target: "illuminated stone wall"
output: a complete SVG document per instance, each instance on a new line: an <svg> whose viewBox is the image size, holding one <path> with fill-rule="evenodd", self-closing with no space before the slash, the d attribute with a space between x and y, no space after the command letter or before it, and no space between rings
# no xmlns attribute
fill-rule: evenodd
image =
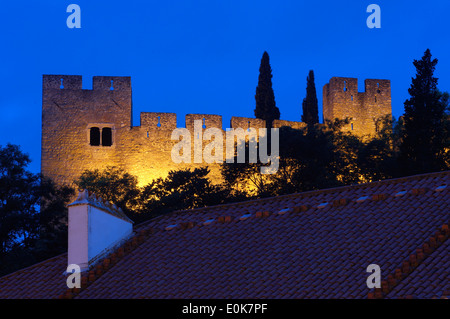
<svg viewBox="0 0 450 319"><path fill-rule="evenodd" d="M59 183L71 184L84 170L103 169L109 166L115 166L123 169L139 178L139 184L144 185L159 177L165 177L169 171L185 168L203 167L207 163L176 164L172 161L171 154L172 148L178 141L171 141L171 133L177 126L177 116L173 113L141 112L140 126L132 126L132 100L131 81L129 77L93 77L93 90L82 90L82 76L43 75L42 122L42 149L41 172ZM90 135L89 131L91 127L111 127L113 144L109 146L90 146ZM190 129L192 134L192 157L193 153L193 120L204 120L206 128L215 127L222 129L222 119L219 115L190 114L186 116L186 127ZM221 181L219 165L210 165L210 177L217 182ZM210 142L203 141L203 148Z"/></svg>
<svg viewBox="0 0 450 319"><path fill-rule="evenodd" d="M177 127L177 116L173 113L144 112L140 113L140 126L134 126L132 122L132 90L130 77L117 77L97 76L93 78L92 90L82 89L82 77L73 75L43 75L42 113L42 140L41 171L44 175L53 179L58 183L72 184L84 170L103 169L109 166L116 166L138 177L140 185L144 185L159 177L166 177L170 170L208 166L211 170L209 177L215 182L222 182L219 164L194 163L194 120L200 120L204 130L212 127L219 128L223 134L223 148L224 158L226 148L225 133L222 129L222 117L218 115L200 114L187 114L185 118L185 127L191 131L192 151L192 163L173 163L171 156L172 147L179 142L171 140L172 131ZM374 132L373 118L379 115L390 114L390 81L376 80L366 80L366 93L357 93L357 80L348 78L332 78L324 88L324 117L329 118L349 116L354 118L354 132L358 134ZM112 146L91 146L90 141L90 131L91 127L112 128ZM265 121L253 118L232 117L229 127L246 129L250 127L257 129L265 127ZM299 122L276 120L273 127L289 126L293 128L302 128L306 124ZM344 79L348 82L348 91L341 92ZM203 148L210 142L203 141ZM353 102L349 99L353 94Z"/></svg>
<svg viewBox="0 0 450 319"><path fill-rule="evenodd" d="M326 120L343 119L348 118L352 121L342 129L351 132L356 135L361 136L373 135L376 131L376 124L377 120L386 115L391 115L391 88L389 80L365 79L365 92L358 92L358 81L356 78L334 77L323 87L323 118Z"/></svg>
<svg viewBox="0 0 450 319"><path fill-rule="evenodd" d="M276 128L280 128L284 126L286 126L290 127L294 129L302 129L306 127L307 125L306 123L302 122L291 121L283 120L274 120L272 124L272 127Z"/></svg>

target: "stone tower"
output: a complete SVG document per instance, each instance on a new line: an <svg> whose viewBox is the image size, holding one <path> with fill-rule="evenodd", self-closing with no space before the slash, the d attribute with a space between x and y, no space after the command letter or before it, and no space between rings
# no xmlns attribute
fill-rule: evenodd
<svg viewBox="0 0 450 319"><path fill-rule="evenodd" d="M377 124L377 120L392 113L391 106L391 89L389 80L369 79L365 79L365 92L358 92L358 81L356 78L334 77L323 87L323 116L324 120L334 120L335 118L342 119L349 118L351 122L342 129L349 131L359 136L372 135L380 128Z"/></svg>
<svg viewBox="0 0 450 319"><path fill-rule="evenodd" d="M119 77L97 76L93 77L92 90L82 88L82 77L74 75L43 75L42 108L42 126L41 171L44 176L49 177L59 184L72 184L85 170L104 169L108 166L115 166L137 177L140 185L144 185L159 177L166 177L169 171L188 168L202 167L206 163L174 163L171 157L172 148L179 141L171 140L171 134L177 127L177 117L175 113L153 112L140 112L140 126L132 126L132 93L130 77ZM194 120L203 122L203 130L214 127L222 129L222 116L205 114L186 114L186 127L193 134ZM208 165L210 169L210 178L214 181L221 181L219 165ZM234 121L256 124L264 127L265 123L254 123L255 119L234 118Z"/></svg>
<svg viewBox="0 0 450 319"><path fill-rule="evenodd" d="M116 143L123 131L129 131L132 124L131 114L132 108L132 102L131 81L130 77L108 77L98 76L93 78L92 90L82 90L82 77L74 75L43 75L42 112L42 132L41 171L44 175L50 177L58 182L69 183L73 182L72 176L78 176L83 169L98 168L116 164L120 148Z"/></svg>

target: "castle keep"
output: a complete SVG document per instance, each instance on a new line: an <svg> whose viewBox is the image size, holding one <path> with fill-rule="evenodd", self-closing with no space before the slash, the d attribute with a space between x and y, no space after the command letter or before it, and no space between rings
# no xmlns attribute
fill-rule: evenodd
<svg viewBox="0 0 450 319"><path fill-rule="evenodd" d="M177 164L172 161L171 154L172 147L179 142L171 140L172 131L177 127L177 118L175 113L141 112L139 126L132 126L132 90L130 77L120 77L98 76L93 77L92 90L82 89L82 77L73 75L43 75L42 107L42 138L41 171L43 175L52 178L55 182L71 184L84 170L103 169L109 166L116 166L139 178L139 185L144 185L159 177L165 177L170 170L205 166L207 163ZM333 77L323 88L323 119L351 118L351 123L344 128L360 136L372 134L376 131L376 119L391 113L390 80L365 80L365 93L358 92L357 79ZM185 126L192 134L195 119L203 122L203 129L214 128L222 129L222 116L205 114L187 114L185 118ZM229 128L265 128L265 121L253 118L232 117ZM296 129L305 127L306 123L284 120L275 120L273 127L289 126ZM208 164L212 181L221 181L219 165Z"/></svg>
<svg viewBox="0 0 450 319"><path fill-rule="evenodd" d="M330 120L337 118L341 119L350 118L350 123L343 128L359 136L370 135L375 133L379 127L378 126L377 120L387 115L391 116L391 95L390 80L365 79L365 92L358 92L358 80L354 78L333 77L323 88L323 118Z"/></svg>

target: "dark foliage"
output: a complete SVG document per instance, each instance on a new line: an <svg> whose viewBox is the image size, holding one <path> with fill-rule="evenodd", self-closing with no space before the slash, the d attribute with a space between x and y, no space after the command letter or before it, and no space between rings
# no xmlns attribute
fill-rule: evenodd
<svg viewBox="0 0 450 319"><path fill-rule="evenodd" d="M91 171L86 170L75 183L78 187L92 191L98 196L115 204L122 209L136 223L142 222L156 216L176 210L190 209L223 203L238 200L238 197L230 195L228 190L222 185L213 184L207 176L210 171L206 168L187 169L176 171L170 171L166 178L159 178L142 188L137 186L137 177L131 175L120 169L113 167L109 167L102 171L96 170Z"/></svg>
<svg viewBox="0 0 450 319"><path fill-rule="evenodd" d="M267 128L271 127L273 120L280 118L280 112L275 102L274 92L272 86L272 70L270 64L268 52L264 52L262 57L259 71L258 84L255 95L256 105L254 112L256 118L262 119L266 121Z"/></svg>
<svg viewBox="0 0 450 319"><path fill-rule="evenodd" d="M411 97L404 102L405 113L403 118L404 122L404 127L399 159L403 175L410 175L422 173L438 171L448 169L448 164L449 132L447 128L447 124L448 118L445 111L448 106L448 94L441 93L437 88L438 79L433 75L438 61L431 58L431 54L428 48L421 60L414 60L413 64L416 68L416 77L412 79L412 84L408 91Z"/></svg>
<svg viewBox="0 0 450 319"><path fill-rule="evenodd" d="M307 79L306 96L303 101L302 106L302 110L303 112L301 120L306 123L310 126L319 123L318 108L318 103L316 91L314 78L314 74L313 70L310 70Z"/></svg>
<svg viewBox="0 0 450 319"><path fill-rule="evenodd" d="M140 197L141 208L139 217L147 219L151 217L172 211L179 210L190 209L219 204L230 201L229 191L222 185L213 184L207 176L210 171L206 168L196 168L192 170L187 169L176 171L170 171L167 177L163 179L161 178L155 180L143 189Z"/></svg>
<svg viewBox="0 0 450 319"><path fill-rule="evenodd" d="M101 171L97 169L95 170L85 170L82 174L74 183L80 189L87 189L103 199L111 202L115 204L119 207L131 218L134 213L139 209L138 198L140 194L140 190L138 187L138 178L116 167L108 166L107 168Z"/></svg>
<svg viewBox="0 0 450 319"><path fill-rule="evenodd" d="M25 169L30 162L29 156L21 152L20 147L9 144L4 147L0 147L0 275L8 273L66 251L67 247L67 210L66 206L74 192L70 187L58 187L38 174L33 174Z"/></svg>

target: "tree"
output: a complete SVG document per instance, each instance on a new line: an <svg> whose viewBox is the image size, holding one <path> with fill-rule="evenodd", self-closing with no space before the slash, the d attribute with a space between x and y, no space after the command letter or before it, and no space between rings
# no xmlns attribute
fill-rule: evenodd
<svg viewBox="0 0 450 319"><path fill-rule="evenodd" d="M213 184L207 176L209 172L208 168L183 169L176 171L170 171L166 178L159 178L148 185L144 187L139 200L142 205L141 214L141 218L147 219L151 217L177 210L193 209L195 208L220 204L229 200L229 190L220 185Z"/></svg>
<svg viewBox="0 0 450 319"><path fill-rule="evenodd" d="M398 177L398 173L399 169L398 164L398 154L400 135L402 123L400 120L398 121L391 117L391 115L386 115L386 116L378 119L376 124L379 128L375 136L361 145L358 156L358 166L361 170L362 177L365 182L371 182L396 177Z"/></svg>
<svg viewBox="0 0 450 319"><path fill-rule="evenodd" d="M261 163L237 163L236 159L233 163L224 163L221 169L222 175L229 188L233 187L246 192L247 196L260 197L272 196L358 183L360 179L361 172L357 164L358 152L361 147L361 141L355 136L348 132L342 132L341 127L349 121L338 120L330 122L323 126L312 126L307 129L294 129L287 127L280 127L280 144L279 148L280 154L278 171L274 174L262 175L259 170Z"/></svg>
<svg viewBox="0 0 450 319"><path fill-rule="evenodd" d="M232 199L229 195L229 191L220 185L214 185L208 177L209 170L205 168L186 169L175 171L170 171L166 178L159 178L154 180L146 186L142 187L137 187L137 177L115 167L108 167L104 170L86 170L75 183L78 187L92 191L98 196L115 204L123 210L127 216L137 223L147 220L159 215L177 210L190 209L223 203Z"/></svg>
<svg viewBox="0 0 450 319"><path fill-rule="evenodd" d="M85 170L79 178L74 182L80 189L87 189L93 192L104 200L110 201L122 209L129 218L133 219L133 215L138 209L138 198L140 194L140 190L137 184L137 178L121 169L111 166L109 166L102 171L97 169L93 170Z"/></svg>
<svg viewBox="0 0 450 319"><path fill-rule="evenodd" d="M250 153L250 146L249 141L241 141L242 145L238 147L243 148L245 156L245 162L243 163L239 161L237 152L235 152L233 161L229 163L225 160L221 166L221 174L224 180L225 186L230 192L231 196L252 198L253 197L266 197L271 195L270 180L271 180L269 176L265 174L261 174L261 166L267 166L259 161L255 163L249 163ZM257 143L256 149L256 153L258 153L259 143Z"/></svg>
<svg viewBox="0 0 450 319"><path fill-rule="evenodd" d="M316 91L314 78L314 74L313 70L310 70L307 79L306 96L303 101L302 106L303 113L302 118L302 122L306 123L310 126L315 124L319 122L318 111L318 103Z"/></svg>
<svg viewBox="0 0 450 319"><path fill-rule="evenodd" d="M416 174L443 170L448 168L445 161L445 152L448 147L448 132L445 128L446 115L445 110L448 104L448 95L440 92L437 88L438 79L433 76L438 59L431 59L431 54L428 48L421 60L414 60L413 64L416 68L417 73L415 78L412 78L412 83L408 91L411 97L404 102L405 113L403 118L404 122L404 127L399 159L404 175Z"/></svg>
<svg viewBox="0 0 450 319"><path fill-rule="evenodd" d="M449 168L450 166L450 104L447 102L447 107L445 113L445 132L444 130L445 141L446 149L445 147L444 158L446 167ZM446 101L450 100L450 96L447 92L445 93L444 93L443 97Z"/></svg>
<svg viewBox="0 0 450 319"><path fill-rule="evenodd" d="M39 174L34 174L26 170L27 165L31 162L29 156L23 153L17 145L8 144L5 148L0 146L0 276L30 265L66 251L67 247L67 205L74 193L73 189L63 186L57 186L49 180L45 179Z"/></svg>
<svg viewBox="0 0 450 319"><path fill-rule="evenodd" d="M67 226L68 222L68 210L67 206L74 198L75 190L69 186L56 184L50 179L40 176L39 199L40 214L39 215L39 229L38 238L33 248L33 252L37 259L41 260L52 257L63 252L67 251L67 246L68 230Z"/></svg>
<svg viewBox="0 0 450 319"><path fill-rule="evenodd" d="M263 54L259 70L258 86L257 86L255 95L256 105L254 112L256 118L262 119L266 121L266 127L269 128L271 127L273 120L280 118L280 112L275 102L274 92L272 86L272 72L270 64L268 52L267 54L266 50Z"/></svg>
<svg viewBox="0 0 450 319"><path fill-rule="evenodd" d="M37 190L39 186L39 180L38 176L26 170L26 166L31 162L29 156L23 153L17 145L7 144L6 148L0 146L0 258L17 246L20 245L30 246L38 231L38 213L37 200L38 202Z"/></svg>

